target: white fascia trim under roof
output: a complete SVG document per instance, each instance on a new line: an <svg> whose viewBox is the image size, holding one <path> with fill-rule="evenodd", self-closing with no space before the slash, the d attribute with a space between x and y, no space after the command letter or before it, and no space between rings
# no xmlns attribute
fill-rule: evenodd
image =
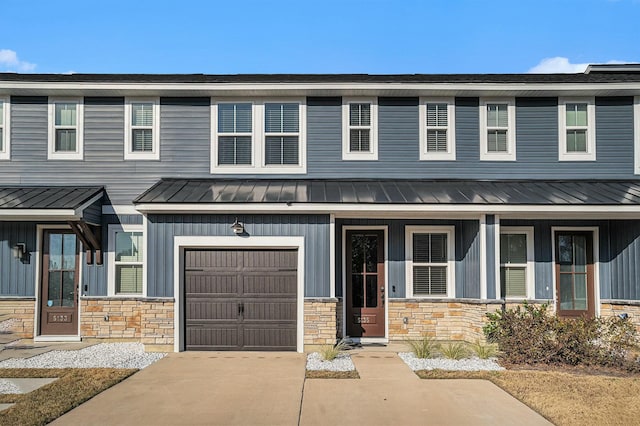
<svg viewBox="0 0 640 426"><path fill-rule="evenodd" d="M358 213L362 212L393 213L454 213L463 214L467 213L482 214L517 213L587 213L603 214L616 213L627 213L640 214L640 205L526 205L444 204L354 204L342 203L338 204L324 203L225 203L203 204L167 204L144 203L136 205L136 210L143 213L212 213L235 212L239 211L257 213Z"/></svg>
<svg viewBox="0 0 640 426"><path fill-rule="evenodd" d="M14 95L22 93L48 95L67 95L112 94L116 93L139 96L178 96L230 96L284 96L317 95L337 96L341 95L348 96L364 95L374 96L381 93L400 96L411 92L416 96L427 95L448 96L485 96L497 92L509 92L512 96L523 95L579 96L587 93L591 96L620 94L629 95L640 95L640 86L637 82L621 83L486 83L380 83L338 82L315 83L127 83L64 82L1 82L0 95Z"/></svg>
<svg viewBox="0 0 640 426"><path fill-rule="evenodd" d="M79 220L81 217L76 210L72 209L0 209L0 221L17 220L15 221L36 220L53 220L60 221Z"/></svg>

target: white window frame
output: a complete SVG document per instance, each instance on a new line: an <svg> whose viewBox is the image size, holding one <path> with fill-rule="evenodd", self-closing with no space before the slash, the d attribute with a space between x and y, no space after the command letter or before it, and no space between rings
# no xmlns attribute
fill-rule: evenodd
<svg viewBox="0 0 640 426"><path fill-rule="evenodd" d="M595 97L560 97L558 100L558 128L559 132L558 136L559 144L559 161L596 161L596 138L595 131L596 127L595 122L596 118L595 101ZM587 152L583 153L575 152L568 152L566 148L567 139L566 138L567 125L566 120L566 105L577 103L587 104L587 136L586 140L587 144Z"/></svg>
<svg viewBox="0 0 640 426"><path fill-rule="evenodd" d="M636 96L634 99L634 174L640 174L640 96Z"/></svg>
<svg viewBox="0 0 640 426"><path fill-rule="evenodd" d="M419 124L420 128L419 132L420 144L420 160L429 161L451 161L456 160L455 114L455 98L451 97L431 98L421 97L419 103ZM446 127L427 127L427 104L447 104L447 114L448 122ZM427 136L428 130L436 130L443 129L447 131L447 152L427 152Z"/></svg>
<svg viewBox="0 0 640 426"><path fill-rule="evenodd" d="M479 107L480 129L480 161L516 161L516 113L515 98L481 98ZM490 104L506 104L508 116L507 139L507 152L488 152L488 130L491 128L487 126L487 106Z"/></svg>
<svg viewBox="0 0 640 426"><path fill-rule="evenodd" d="M83 160L84 150L84 137L83 133L84 125L84 99L81 97L62 97L58 98L49 98L48 103L48 160ZM61 152L55 152L55 132L56 128L55 121L55 105L58 103L76 103L76 109L76 150L72 152L69 151Z"/></svg>
<svg viewBox="0 0 640 426"><path fill-rule="evenodd" d="M306 148L307 117L306 98L302 97L256 98L241 98L237 97L231 98L220 97L211 99L211 136L210 151L211 157L210 174L307 174L306 159L307 155ZM218 103L252 103L252 165L218 165L217 150L217 139L218 135L217 126ZM265 132L265 105L269 103L297 103L299 107L299 129L298 133L273 134ZM299 154L298 165L265 165L265 147L267 135L283 135L288 136L297 135L299 140Z"/></svg>
<svg viewBox="0 0 640 426"><path fill-rule="evenodd" d="M405 292L407 298L441 299L444 298L455 298L455 226L407 226L405 229L405 262L406 266L405 271L405 277L406 287ZM434 234L432 233L447 234L447 260L446 264L447 268L447 295L413 295L413 234Z"/></svg>
<svg viewBox="0 0 640 426"><path fill-rule="evenodd" d="M111 297L129 297L133 298L146 297L147 289L147 266L146 262L147 256L146 236L144 224L113 224L108 226L108 249L106 254L108 270L108 279L107 284L108 290L107 294ZM142 240L143 260L137 263L142 265L143 269L142 274L142 293L116 293L115 273L116 261L115 263L116 237L116 232L142 232Z"/></svg>
<svg viewBox="0 0 640 426"><path fill-rule="evenodd" d="M160 102L159 97L141 97L139 98L127 97L124 104L125 110L124 149L124 160L160 160L160 155ZM152 152L136 152L132 150L132 130L135 128L132 125L132 105L139 103L153 103L153 123L151 127L152 133Z"/></svg>
<svg viewBox="0 0 640 426"><path fill-rule="evenodd" d="M343 97L342 102L342 160L373 161L378 160L378 99L375 97ZM356 151L354 152L350 151L350 131L352 127L356 129L370 129L370 151ZM350 126L350 104L370 104L370 126Z"/></svg>
<svg viewBox="0 0 640 426"><path fill-rule="evenodd" d="M2 120L2 124L0 128L2 128L2 149L0 149L0 160L9 160L10 158L10 116L10 97L0 97L0 101L3 105Z"/></svg>
<svg viewBox="0 0 640 426"><path fill-rule="evenodd" d="M502 298L505 296L501 294L501 270L503 266L525 267L526 285L526 294L522 297L507 297L508 300L522 300L524 299L531 300L535 299L535 272L534 227L526 226L506 226L500 228L500 237L505 234L518 234L525 235L526 239L526 264L503 264L501 261L501 251L500 238L498 240L496 254L499 268L497 272L498 274L498 285L496 290L497 298Z"/></svg>

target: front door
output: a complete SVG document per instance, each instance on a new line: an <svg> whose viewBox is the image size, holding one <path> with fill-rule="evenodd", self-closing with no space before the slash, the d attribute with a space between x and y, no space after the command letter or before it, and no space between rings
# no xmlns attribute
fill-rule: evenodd
<svg viewBox="0 0 640 426"><path fill-rule="evenodd" d="M40 326L40 335L78 335L78 310L79 258L79 249L76 237L70 230L44 230L43 241L42 260Z"/></svg>
<svg viewBox="0 0 640 426"><path fill-rule="evenodd" d="M385 314L384 247L384 234L382 230L351 230L346 232L346 327L347 335L351 337L385 337Z"/></svg>
<svg viewBox="0 0 640 426"><path fill-rule="evenodd" d="M559 231L555 233L556 261L555 267L556 279L556 287L557 315L564 317L577 317L582 316L593 317L595 313L594 271L593 258L593 237L591 232L577 231Z"/></svg>

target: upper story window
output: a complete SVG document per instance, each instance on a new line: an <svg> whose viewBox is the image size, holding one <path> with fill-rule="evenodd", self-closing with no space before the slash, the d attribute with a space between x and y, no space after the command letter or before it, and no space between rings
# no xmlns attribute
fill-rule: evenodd
<svg viewBox="0 0 640 426"><path fill-rule="evenodd" d="M240 101L236 100L212 99L212 122L211 173L306 173L306 139L306 105L302 99L264 99L248 101Z"/></svg>
<svg viewBox="0 0 640 426"><path fill-rule="evenodd" d="M375 98L344 98L342 110L343 132L342 138L343 142L343 160L378 160L377 137L377 102Z"/></svg>
<svg viewBox="0 0 640 426"><path fill-rule="evenodd" d="M159 137L159 98L127 98L125 101L125 136L124 141L125 145L124 158L134 160L160 160Z"/></svg>
<svg viewBox="0 0 640 426"><path fill-rule="evenodd" d="M10 105L9 98L0 98L0 160L5 159L10 159Z"/></svg>
<svg viewBox="0 0 640 426"><path fill-rule="evenodd" d="M490 161L515 161L516 157L515 130L515 99L482 99L480 103L480 159Z"/></svg>
<svg viewBox="0 0 640 426"><path fill-rule="evenodd" d="M49 126L48 159L75 160L83 160L83 100L80 98L49 99Z"/></svg>
<svg viewBox="0 0 640 426"><path fill-rule="evenodd" d="M518 298L522 299L526 298L533 299L535 295L534 280L534 262L533 227L502 227L500 235L500 291L497 297Z"/></svg>
<svg viewBox="0 0 640 426"><path fill-rule="evenodd" d="M407 297L455 297L454 227L411 226L406 228L406 278L407 286L406 291Z"/></svg>
<svg viewBox="0 0 640 426"><path fill-rule="evenodd" d="M142 295L144 291L144 237L142 225L111 225L109 228L109 266L108 295Z"/></svg>
<svg viewBox="0 0 640 426"><path fill-rule="evenodd" d="M558 107L559 129L559 161L594 161L596 158L595 133L595 98L560 98Z"/></svg>
<svg viewBox="0 0 640 426"><path fill-rule="evenodd" d="M455 103L453 98L421 98L419 108L420 120L420 160L456 160L455 135Z"/></svg>

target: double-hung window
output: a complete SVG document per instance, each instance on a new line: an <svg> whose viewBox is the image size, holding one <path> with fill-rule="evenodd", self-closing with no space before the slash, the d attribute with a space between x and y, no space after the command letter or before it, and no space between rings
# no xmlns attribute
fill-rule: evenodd
<svg viewBox="0 0 640 426"><path fill-rule="evenodd" d="M558 107L559 129L559 161L592 161L596 159L595 132L595 103L593 98L560 98Z"/></svg>
<svg viewBox="0 0 640 426"><path fill-rule="evenodd" d="M160 110L158 98L145 98L135 99L127 98L125 101L125 147L124 156L125 160L159 160L160 156L159 143L159 114Z"/></svg>
<svg viewBox="0 0 640 426"><path fill-rule="evenodd" d="M122 226L109 226L109 295L142 295L144 291L144 237L143 230L141 225L126 225Z"/></svg>
<svg viewBox="0 0 640 426"><path fill-rule="evenodd" d="M232 166L253 165L253 112L251 103L219 103L217 106L217 148L215 152L217 166Z"/></svg>
<svg viewBox="0 0 640 426"><path fill-rule="evenodd" d="M420 98L419 112L420 116L419 122L420 126L420 160L456 160L455 135L455 104L453 98Z"/></svg>
<svg viewBox="0 0 640 426"><path fill-rule="evenodd" d="M527 227L502 227L500 235L500 290L499 297L524 299L534 297L534 270L533 247L533 228Z"/></svg>
<svg viewBox="0 0 640 426"><path fill-rule="evenodd" d="M480 159L488 161L514 161L516 158L515 115L515 100L511 98L509 99L483 99L480 103Z"/></svg>
<svg viewBox="0 0 640 426"><path fill-rule="evenodd" d="M211 139L211 174L239 173L264 174L271 173L306 173L306 106L303 99L295 98L260 99L244 100L221 98L213 98L211 105L212 128Z"/></svg>
<svg viewBox="0 0 640 426"><path fill-rule="evenodd" d="M343 160L377 160L378 156L377 141L377 102L375 98L344 98L342 107L343 131Z"/></svg>
<svg viewBox="0 0 640 426"><path fill-rule="evenodd" d="M407 286L406 291L407 297L454 297L455 290L454 269L454 227L442 227L417 226L406 228L406 278Z"/></svg>
<svg viewBox="0 0 640 426"><path fill-rule="evenodd" d="M10 159L10 105L9 98L0 98L0 160L6 159Z"/></svg>
<svg viewBox="0 0 640 426"><path fill-rule="evenodd" d="M80 98L49 99L49 126L48 159L76 160L83 160L83 115L84 117L83 100Z"/></svg>
<svg viewBox="0 0 640 426"><path fill-rule="evenodd" d="M273 103L269 102L264 104L265 135L264 140L265 166L296 166L300 164L300 112L298 103Z"/></svg>

